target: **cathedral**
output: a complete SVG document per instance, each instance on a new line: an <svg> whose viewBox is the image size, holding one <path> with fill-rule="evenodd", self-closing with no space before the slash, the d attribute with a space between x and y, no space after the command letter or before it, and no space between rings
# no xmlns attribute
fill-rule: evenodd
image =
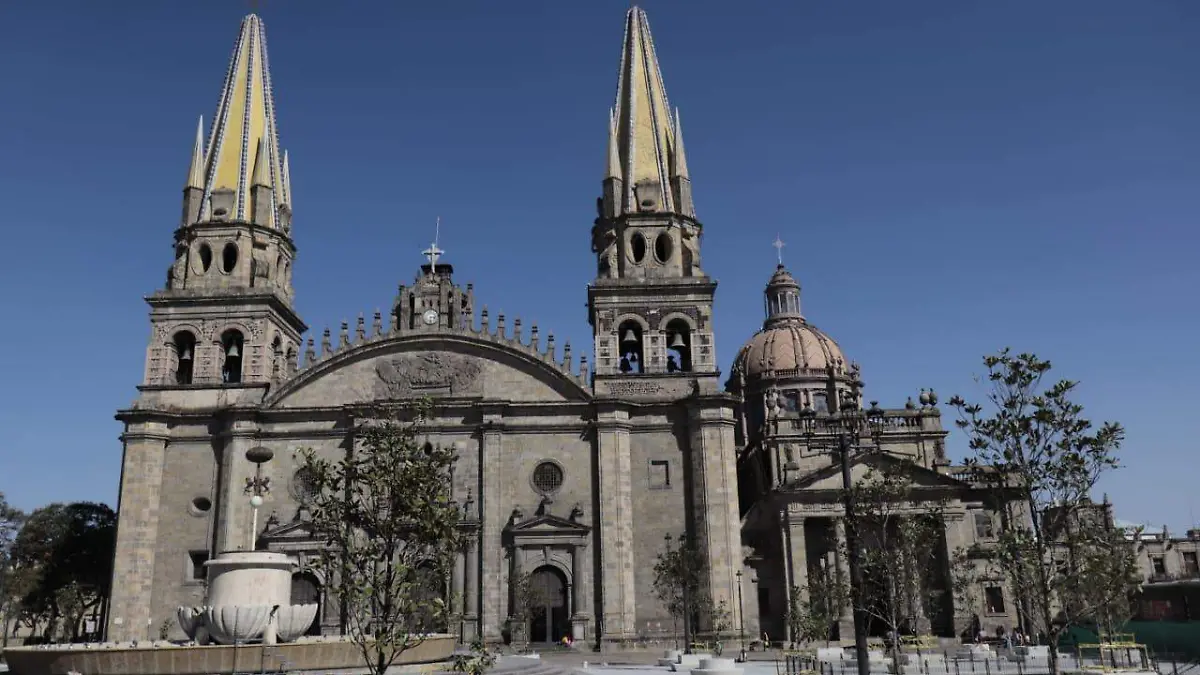
<svg viewBox="0 0 1200 675"><path fill-rule="evenodd" d="M708 560L702 583L713 603L728 609L727 633L786 640L790 593L817 570L844 570L835 545L842 531L837 469L819 440L836 435L830 413L858 401L859 369L801 313L800 285L781 264L765 286L763 327L739 352L723 382L712 326L716 282L701 262L702 225L696 214L678 110L670 108L646 14L636 7L626 14L615 104L610 111L606 166L590 241L597 265L586 294L594 344L582 354L516 317L488 313L484 291L458 283L435 243L411 283L402 285L390 310L314 336L300 316L292 282L296 252L289 159L281 145L263 22L254 14L243 19L212 121L197 128L166 285L148 297L150 338L137 400L116 415L124 426L117 544L107 622L108 640L153 638L178 606L203 602L206 561L219 552L256 546L297 556L292 600L322 605L310 632L336 635L341 629L313 560L322 544L307 527L303 505L309 488L295 451L308 447L333 459L349 448L365 403L431 397L436 408L421 430L431 443L455 446L460 457L451 481L469 537L444 590L453 601L451 631L464 639L506 640L512 618L511 580L530 574L553 600L535 613L529 640L550 643L571 635L580 645L624 645L671 636L673 623L652 590L654 562L664 547L686 535ZM919 403L882 411L881 450L854 460L854 475L901 460L917 488L950 501L942 556L932 566L947 572L932 582L923 631L950 637L962 629L962 610L949 593L947 552L994 537L992 504L947 462L937 397L923 391ZM985 622L1012 625L1011 589L1000 580L979 590ZM254 518L247 489L258 471L271 481L261 520ZM847 637L848 614L837 628Z"/></svg>

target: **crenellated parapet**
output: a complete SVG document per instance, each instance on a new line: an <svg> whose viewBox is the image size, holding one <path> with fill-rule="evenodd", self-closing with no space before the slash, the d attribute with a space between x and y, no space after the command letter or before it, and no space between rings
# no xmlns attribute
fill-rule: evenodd
<svg viewBox="0 0 1200 675"><path fill-rule="evenodd" d="M511 320L511 329L506 315L501 311L493 319L486 304L477 314L464 314L461 324L443 326L437 325L416 329L403 327L395 322L385 323L381 310L375 310L367 328L368 321L363 314L359 315L352 331L348 321L342 321L335 340L331 328L322 330L319 346L316 338L309 337L304 350L303 360L297 363L289 378L300 376L340 355L410 336L463 336L498 345L548 366L565 379L585 388L590 387L590 374L586 354L581 354L576 366L571 344L567 340L559 350L554 333L547 333L543 341L540 327L535 323L531 324L527 335L523 333L523 320L518 317Z"/></svg>

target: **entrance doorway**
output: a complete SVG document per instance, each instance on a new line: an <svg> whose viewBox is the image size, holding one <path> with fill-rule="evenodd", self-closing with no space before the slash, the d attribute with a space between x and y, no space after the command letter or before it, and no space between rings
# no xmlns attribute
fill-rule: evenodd
<svg viewBox="0 0 1200 675"><path fill-rule="evenodd" d="M534 571L530 581L535 591L533 595L539 599L539 605L531 608L530 642L558 644L570 631L567 603L567 585L565 577L557 568L544 566Z"/></svg>

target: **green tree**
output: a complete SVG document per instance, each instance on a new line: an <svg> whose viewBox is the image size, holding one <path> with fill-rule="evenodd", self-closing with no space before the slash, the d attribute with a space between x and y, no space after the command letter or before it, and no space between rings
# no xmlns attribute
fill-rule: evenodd
<svg viewBox="0 0 1200 675"><path fill-rule="evenodd" d="M13 546L17 535L25 519L25 513L9 505L3 493L0 491L0 634L0 648L7 647L11 622L19 611L19 601L27 591L20 577L22 573L15 566L12 555Z"/></svg>
<svg viewBox="0 0 1200 675"><path fill-rule="evenodd" d="M461 544L458 506L452 499L451 472L457 458L453 449L421 442L421 429L431 407L425 401L416 405L372 408L354 428L354 447L337 460L326 459L310 448L301 452L303 469L311 479L312 495L308 503L313 531L326 542L319 563L329 580L328 587L338 603L348 634L358 647L371 674L382 675L402 653L424 642L427 625L445 623L448 607L441 596L430 600L430 578L444 579Z"/></svg>
<svg viewBox="0 0 1200 675"><path fill-rule="evenodd" d="M933 493L926 494L912 484L908 461L886 469L871 468L865 476L850 488L854 502L861 563L865 578L875 579L878 583L850 589L850 602L867 616L885 627L891 637L891 649L894 663L900 664L900 636L928 631L927 618L932 611L930 590L932 583L929 561L937 559L942 543L944 499Z"/></svg>
<svg viewBox="0 0 1200 675"><path fill-rule="evenodd" d="M82 618L102 604L108 593L116 530L116 515L108 505L88 502L67 504L55 503L35 510L23 524L12 546L12 563L24 573L25 592L20 601L23 614L34 628L45 622L43 634L49 640L61 621L64 639L79 638Z"/></svg>
<svg viewBox="0 0 1200 675"><path fill-rule="evenodd" d="M1098 546L1090 527L1076 527L1082 513L1093 506L1089 496L1101 475L1119 466L1116 454L1125 436L1122 426L1108 421L1096 428L1083 414L1083 406L1071 400L1079 384L1069 380L1045 384L1052 365L1032 354L1014 355L1006 349L984 358L990 413L984 413L984 406L956 396L948 403L959 411L958 426L967 433L970 451L968 463L977 468L978 480L992 489L1003 510L998 541L990 561L1015 587L1028 632L1043 630L1049 642L1051 674L1059 674L1057 640L1072 619L1064 611L1079 617L1094 613L1105 599L1126 596L1133 590L1124 575L1103 573L1112 566L1093 561L1105 547ZM1063 553L1075 562L1064 566Z"/></svg>
<svg viewBox="0 0 1200 675"><path fill-rule="evenodd" d="M809 577L809 583L805 586L792 586L790 590L790 601L786 617L792 641L796 643L805 642L824 642L828 645L831 639L834 625L839 619L844 608L849 601L849 589L845 581L827 569L821 568Z"/></svg>
<svg viewBox="0 0 1200 675"><path fill-rule="evenodd" d="M690 654L691 637L696 627L698 610L702 605L701 593L707 562L704 555L692 542L681 534L678 545L673 548L671 538L667 537L667 548L658 554L653 570L654 574L653 590L655 594L672 617L678 637L678 626L682 622L684 630L684 650Z"/></svg>

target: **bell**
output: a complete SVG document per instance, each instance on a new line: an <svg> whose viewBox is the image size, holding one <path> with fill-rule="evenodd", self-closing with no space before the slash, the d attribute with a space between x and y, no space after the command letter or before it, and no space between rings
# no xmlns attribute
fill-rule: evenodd
<svg viewBox="0 0 1200 675"><path fill-rule="evenodd" d="M622 339L622 344L637 343L638 340L636 335L632 329L627 329Z"/></svg>
<svg viewBox="0 0 1200 675"><path fill-rule="evenodd" d="M238 347L236 343L231 343L227 351L227 356L235 358L239 356L240 354Z"/></svg>
<svg viewBox="0 0 1200 675"><path fill-rule="evenodd" d="M671 341L669 345L672 348L678 349L683 348L686 346L683 338L681 333L674 333Z"/></svg>
<svg viewBox="0 0 1200 675"><path fill-rule="evenodd" d="M192 355L192 351L190 347L185 347L185 348L180 356L180 361L188 361L192 360L193 356Z"/></svg>

